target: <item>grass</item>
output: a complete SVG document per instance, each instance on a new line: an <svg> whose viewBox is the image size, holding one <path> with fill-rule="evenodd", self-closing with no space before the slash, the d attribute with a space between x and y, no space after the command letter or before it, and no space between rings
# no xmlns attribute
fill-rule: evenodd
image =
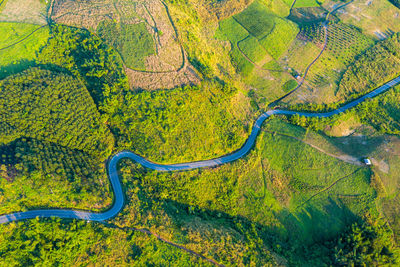
<svg viewBox="0 0 400 267"><path fill-rule="evenodd" d="M277 69L276 64L271 63L272 59L276 59L280 57L294 39L298 31L296 24L280 17L273 13L260 1L256 1L242 12L230 18L223 20L219 23L219 27L216 33L216 38L229 40L231 44L231 56L238 71L245 77L249 77L254 69L253 64L246 59L237 48L237 44L246 56L252 61L256 63L260 63L264 69Z"/></svg>
<svg viewBox="0 0 400 267"><path fill-rule="evenodd" d="M315 0L296 0L296 2L294 6L294 8L298 8L311 7L318 7L320 6L318 2Z"/></svg>
<svg viewBox="0 0 400 267"><path fill-rule="evenodd" d="M97 34L106 42L114 47L120 54L126 66L132 69L145 69L145 61L148 56L155 54L155 46L154 41L147 29L145 23L131 24L119 24L107 21L102 21L97 28Z"/></svg>
<svg viewBox="0 0 400 267"><path fill-rule="evenodd" d="M253 62L257 63L263 59L267 56L267 53L265 49L260 45L257 39L251 36L248 36L247 38L242 41L239 42L238 45L245 55L250 58Z"/></svg>
<svg viewBox="0 0 400 267"><path fill-rule="evenodd" d="M256 146L249 155L238 161L217 168L170 173L146 172L142 181L144 187L152 188L151 197L157 199L161 199L178 202L192 207L196 210L208 210L246 218L252 222L263 226L265 230L273 232L281 237L308 243L327 237L333 236L349 223L355 216L363 214L365 208L370 206L374 198L374 190L369 185L370 171L344 162L331 157L295 139L270 133L262 133L258 139ZM287 132L299 138L306 135L305 129L299 128L273 119L274 127ZM356 194L360 196L348 199L342 195Z"/></svg>
<svg viewBox="0 0 400 267"><path fill-rule="evenodd" d="M36 25L23 23L16 23L0 22L0 48L9 47L0 51L0 78L17 72L32 64L36 58L36 54L41 47L45 45L50 35L48 27L44 27L38 30L21 42L17 43L37 29L40 26ZM17 44L10 46L15 43Z"/></svg>
<svg viewBox="0 0 400 267"><path fill-rule="evenodd" d="M249 36L249 33L236 21L231 17L224 20L219 23L219 27L216 33L216 38L222 39L229 40L231 44L231 50L230 54L234 64L237 70L245 76L249 75L254 68L254 65L246 59L243 56L237 47L237 43Z"/></svg>
<svg viewBox="0 0 400 267"><path fill-rule="evenodd" d="M297 81L293 80L290 80L286 82L283 86L283 91L285 92L289 92L293 90L293 89L297 87L298 84Z"/></svg>
<svg viewBox="0 0 400 267"><path fill-rule="evenodd" d="M279 59L283 53L287 50L299 31L299 30L296 24L288 20L280 18L275 18L275 26L271 33L267 36L261 39L260 42L263 46L274 59Z"/></svg>
<svg viewBox="0 0 400 267"><path fill-rule="evenodd" d="M274 26L275 22L274 23L275 16L265 5L258 1L256 1L242 12L234 16L234 19L253 36L259 39L261 39L269 34L272 30Z"/></svg>

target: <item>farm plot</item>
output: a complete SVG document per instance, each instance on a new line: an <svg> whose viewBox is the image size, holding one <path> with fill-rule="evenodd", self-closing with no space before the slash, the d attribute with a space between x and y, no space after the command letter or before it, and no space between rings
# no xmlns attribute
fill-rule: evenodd
<svg viewBox="0 0 400 267"><path fill-rule="evenodd" d="M368 1L362 0L356 0L343 9L338 11L337 15L343 22L354 25L361 29L363 33L368 35L377 40L380 39L385 39L390 36L392 32L400 32L399 13L399 9L394 6L387 0L372 0ZM327 9L331 9L337 5L337 2L333 1L327 1L322 5Z"/></svg>
<svg viewBox="0 0 400 267"><path fill-rule="evenodd" d="M223 36L232 43L232 53L238 62L243 61L236 57L237 52L235 47L238 47L243 56L249 58L253 63L261 60L265 57L277 59L285 51L296 36L298 29L295 24L285 19L278 17L263 4L258 1L256 1L244 11L232 17L220 22L218 33L220 37ZM269 62L265 60L264 64Z"/></svg>
<svg viewBox="0 0 400 267"><path fill-rule="evenodd" d="M369 37L361 33L359 29L354 26L345 24L340 22L332 22L328 25L327 32L328 36L326 48L319 60L311 67L308 73L305 86L299 90L295 98L299 97L319 103L327 103L339 100L335 95L340 80L347 67L354 61L356 56L361 54L374 44L374 41ZM282 63L292 68L302 76L305 68L315 57L324 46L325 38L325 31L322 23L315 23L302 26L297 40L286 55L286 62Z"/></svg>
<svg viewBox="0 0 400 267"><path fill-rule="evenodd" d="M276 61L288 48L297 35L298 27L292 22L278 16L274 13L262 1L256 1L242 12L230 18L220 21L216 36L217 38L230 41L231 47L231 55L232 61L238 71L247 81L251 88L255 90L255 97L259 103L266 103L283 94L296 83L293 79Z"/></svg>
<svg viewBox="0 0 400 267"><path fill-rule="evenodd" d="M17 22L30 23L34 24L43 25L47 23L46 19L47 17L46 5L44 1L38 0L0 0L0 21L5 22Z"/></svg>
<svg viewBox="0 0 400 267"><path fill-rule="evenodd" d="M146 89L171 88L185 84L197 83L197 75L192 75L194 71L185 59L185 54L177 38L177 34L166 8L160 0L133 1L123 0L113 1L109 0L91 1L56 0L53 7L52 18L57 23L83 28L95 33L106 42L118 51L124 63L132 87ZM156 83L160 80L161 74L168 76L168 82Z"/></svg>

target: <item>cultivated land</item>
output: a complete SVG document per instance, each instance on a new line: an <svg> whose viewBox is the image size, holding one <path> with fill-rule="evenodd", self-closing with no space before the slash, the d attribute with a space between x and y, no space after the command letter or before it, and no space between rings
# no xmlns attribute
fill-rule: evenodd
<svg viewBox="0 0 400 267"><path fill-rule="evenodd" d="M29 10L15 0L0 2L0 54L0 173L0 233L0 265L121 265L320 266L395 266L399 264L398 242L400 235L398 189L400 166L400 99L399 74L400 36L396 19L399 10L386 0L361 2L265 0L203 1L53 1L49 3L34 0ZM367 157L373 165L364 164ZM371 29L372 22L379 33Z"/></svg>

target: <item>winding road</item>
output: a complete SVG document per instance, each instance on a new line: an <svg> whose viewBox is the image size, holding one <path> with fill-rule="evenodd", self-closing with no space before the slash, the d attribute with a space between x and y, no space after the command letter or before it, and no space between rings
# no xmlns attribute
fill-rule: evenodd
<svg viewBox="0 0 400 267"><path fill-rule="evenodd" d="M115 216L120 212L124 205L124 196L121 184L118 176L117 167L117 163L122 159L127 158L135 161L145 167L159 171L178 171L217 166L237 160L246 155L252 148L261 129L263 122L272 115L298 115L306 117L310 117L325 118L342 113L354 107L368 99L372 98L386 91L392 87L400 83L400 76L399 76L360 98L353 101L335 110L324 113L311 113L276 109L267 111L258 117L253 127L250 135L243 146L235 152L215 159L193 162L176 164L164 165L151 162L140 156L129 151L125 151L118 153L109 160L108 165L108 173L115 196L113 205L110 209L102 213L91 212L75 210L57 209L50 209L32 210L24 212L18 212L0 216L0 223L2 224L20 220L31 219L38 217L56 217L70 219L76 219L101 222L109 219Z"/></svg>

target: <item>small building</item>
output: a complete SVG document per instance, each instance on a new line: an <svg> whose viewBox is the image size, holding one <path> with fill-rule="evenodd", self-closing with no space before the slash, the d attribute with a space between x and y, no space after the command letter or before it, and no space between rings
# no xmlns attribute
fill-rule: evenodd
<svg viewBox="0 0 400 267"><path fill-rule="evenodd" d="M368 158L366 158L363 160L365 165L369 166L373 164L372 163L370 159Z"/></svg>

